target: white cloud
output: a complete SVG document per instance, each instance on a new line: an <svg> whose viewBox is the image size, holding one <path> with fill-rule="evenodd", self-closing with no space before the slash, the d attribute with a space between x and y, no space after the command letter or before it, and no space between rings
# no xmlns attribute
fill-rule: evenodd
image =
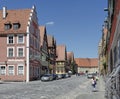
<svg viewBox="0 0 120 99"><path fill-rule="evenodd" d="M47 22L46 25L53 25L54 23L52 20L51 22Z"/></svg>

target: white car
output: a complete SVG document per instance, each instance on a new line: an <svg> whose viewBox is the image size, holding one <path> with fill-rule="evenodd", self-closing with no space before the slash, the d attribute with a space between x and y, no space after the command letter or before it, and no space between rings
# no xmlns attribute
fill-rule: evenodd
<svg viewBox="0 0 120 99"><path fill-rule="evenodd" d="M53 80L53 76L50 74L45 74L41 77L41 81L52 81Z"/></svg>

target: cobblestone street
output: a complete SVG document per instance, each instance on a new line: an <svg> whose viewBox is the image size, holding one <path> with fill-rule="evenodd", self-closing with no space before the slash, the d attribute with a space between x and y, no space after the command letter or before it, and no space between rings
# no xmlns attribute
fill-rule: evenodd
<svg viewBox="0 0 120 99"><path fill-rule="evenodd" d="M86 76L73 76L70 78L63 79L59 80L56 80L48 82L41 82L40 80L36 81L28 82L30 83L20 82L4 82L0 84L0 99L105 99L104 96L104 83L101 77L99 81L98 80L97 89L96 87L97 92L92 92L91 81L89 78L88 80Z"/></svg>

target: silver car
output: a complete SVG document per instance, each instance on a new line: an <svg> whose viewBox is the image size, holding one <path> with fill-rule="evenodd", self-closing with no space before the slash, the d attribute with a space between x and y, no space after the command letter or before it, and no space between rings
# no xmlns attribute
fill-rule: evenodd
<svg viewBox="0 0 120 99"><path fill-rule="evenodd" d="M41 77L41 81L52 81L53 80L53 76L50 74L45 74Z"/></svg>

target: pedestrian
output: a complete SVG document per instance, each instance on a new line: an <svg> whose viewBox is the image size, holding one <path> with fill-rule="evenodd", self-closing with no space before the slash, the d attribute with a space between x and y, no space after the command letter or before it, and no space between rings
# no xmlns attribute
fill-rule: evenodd
<svg viewBox="0 0 120 99"><path fill-rule="evenodd" d="M92 81L92 83L93 91L97 90L96 89L96 83L97 85L95 77L93 76Z"/></svg>

